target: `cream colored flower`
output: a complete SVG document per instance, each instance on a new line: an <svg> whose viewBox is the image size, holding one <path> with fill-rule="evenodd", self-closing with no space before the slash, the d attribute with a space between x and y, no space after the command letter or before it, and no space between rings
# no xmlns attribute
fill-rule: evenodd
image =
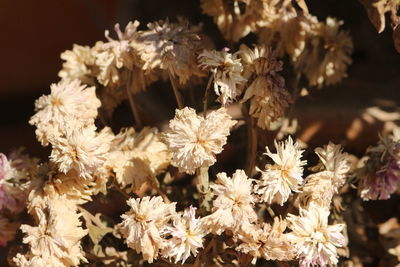
<svg viewBox="0 0 400 267"><path fill-rule="evenodd" d="M96 127L93 125L86 127L75 126L73 121L71 126L67 124L63 130L66 134L61 137L55 138L51 141L53 148L50 157L51 161L53 162L58 166L59 170L65 174L71 170L77 170L80 176L86 179L90 179L97 172L101 171L100 168L102 168L107 156L113 136L108 128L104 128L100 133L96 132Z"/></svg>
<svg viewBox="0 0 400 267"><path fill-rule="evenodd" d="M272 225L265 223L264 222L262 226L258 225L254 225L254 230L249 233L239 237L243 242L235 249L237 250L251 255L255 258L261 257L267 260L272 260L287 261L292 260L295 256L295 251L287 236L284 232L287 228L287 224L285 220L282 220L277 217L275 217Z"/></svg>
<svg viewBox="0 0 400 267"><path fill-rule="evenodd" d="M19 267L50 267L48 266L55 267L67 267L71 266L71 265L67 263L63 263L61 260L57 259L59 258L42 256L24 255L23 255L19 253L13 258L14 263Z"/></svg>
<svg viewBox="0 0 400 267"><path fill-rule="evenodd" d="M312 202L316 202L319 206L329 208L332 199L334 194L338 193L339 188L345 183L346 176L351 167L349 162L347 153L343 153L341 145L336 145L330 142L330 143L322 148L316 148L315 151L320 159L320 163L312 169L320 171L310 175L306 178L306 184L301 188L302 193L298 196L303 205L307 206Z"/></svg>
<svg viewBox="0 0 400 267"><path fill-rule="evenodd" d="M207 167L213 165L216 161L215 155L221 153L225 144L226 144L230 129L236 123L227 113L226 108L221 108L207 114L206 118L197 115L195 110L191 108L185 107L184 109L176 110L175 118L169 122L169 129L165 134L165 140L169 149L173 154L172 164L179 168L179 172L185 172L192 175L198 167Z"/></svg>
<svg viewBox="0 0 400 267"><path fill-rule="evenodd" d="M343 224L328 225L329 210L327 209L316 206L312 206L305 210L300 208L300 216L289 214L287 218L290 228L292 232L288 234L291 241L295 247L300 262L300 266L313 266L317 265L322 266L329 266L336 265L338 261L337 247L342 247L346 244L345 239L342 233L345 225Z"/></svg>
<svg viewBox="0 0 400 267"><path fill-rule="evenodd" d="M270 204L274 202L283 205L288 199L292 191L298 191L299 185L301 185L303 181L302 174L303 176L303 167L306 163L306 161L301 161L302 151L298 143L294 143L290 135L287 140L279 143L275 141L275 146L278 153L273 153L266 147L267 152L264 154L271 158L275 163L273 165L269 164L265 165L265 170L259 170L262 175L260 180L258 180L255 188L255 192L260 195L262 202L266 202Z"/></svg>
<svg viewBox="0 0 400 267"><path fill-rule="evenodd" d="M125 32L121 32L119 24L116 24L114 28L118 36L119 40L114 40L109 37L109 32L105 31L105 35L108 40L106 43L98 42L93 49L95 58L95 62L99 69L99 73L97 78L100 83L105 86L114 86L118 84L121 75L120 71L123 67L132 70L136 60L136 56L130 43L137 37L136 31L139 24L138 20L134 22L129 22L125 28Z"/></svg>
<svg viewBox="0 0 400 267"><path fill-rule="evenodd" d="M388 252L393 255L396 256L398 261L400 261L400 245L395 246L397 247L391 248L389 249Z"/></svg>
<svg viewBox="0 0 400 267"><path fill-rule="evenodd" d="M87 234L87 231L82 229L76 204L62 197L55 199L48 199L46 207L43 211L41 208L36 207L35 211L38 221L38 226L21 225L21 229L25 234L23 241L25 244L29 244L31 256L35 256L44 259L49 259L53 258L57 261L61 262L67 266L77 266L82 261L86 262L80 243L80 239Z"/></svg>
<svg viewBox="0 0 400 267"><path fill-rule="evenodd" d="M97 110L101 104L96 96L95 87L91 87L87 88L85 85L81 85L80 81L76 80L72 81L66 81L62 80L57 84L51 84L51 94L42 96L35 102L35 108L36 114L30 118L29 123L37 127L36 133L38 139L43 145L47 145L50 138L56 137L62 134L60 128L64 124L66 120L73 119L83 125L90 124L97 116Z"/></svg>
<svg viewBox="0 0 400 267"><path fill-rule="evenodd" d="M71 81L75 80L79 80L85 84L95 85L93 69L95 68L95 57L91 48L87 46L82 46L74 44L72 50L67 50L61 54L61 59L65 61L63 64L63 70L59 71L58 76L62 79Z"/></svg>
<svg viewBox="0 0 400 267"><path fill-rule="evenodd" d="M150 198L148 197L133 199L129 199L127 202L131 209L131 210L121 216L123 220L118 226L120 229L129 247L133 249L138 253L142 253L144 259L150 263L158 257L159 251L166 246L166 240L162 238L162 233L164 232L168 222L175 213L175 207L176 203L166 204L160 196Z"/></svg>
<svg viewBox="0 0 400 267"><path fill-rule="evenodd" d="M209 69L213 75L214 89L215 93L219 96L218 101L223 105L229 104L238 97L241 93L240 85L244 84L246 80L242 75L243 67L240 60L238 53L232 54L224 50L220 51L210 50L204 50L199 56L200 66L205 69Z"/></svg>
<svg viewBox="0 0 400 267"><path fill-rule="evenodd" d="M257 125L263 129L269 129L271 124L283 116L285 111L291 102L291 97L286 88L284 78L278 74L282 69L282 62L277 60L276 53L269 48L262 46L255 46L253 50L244 45L241 45L240 54L243 60L243 64L245 65L245 77L248 78L253 77L253 80L246 90L242 101L250 100L250 107L249 114L256 118L257 118Z"/></svg>
<svg viewBox="0 0 400 267"><path fill-rule="evenodd" d="M218 173L216 183L210 186L217 197L213 202L212 214L204 218L204 225L214 234L220 235L224 230L230 230L234 232L241 231L247 231L245 230L251 226L249 225L257 220L257 215L253 208L256 197L252 194L253 190L252 179L249 179L243 170L236 170L231 179L224 173Z"/></svg>
<svg viewBox="0 0 400 267"><path fill-rule="evenodd" d="M168 150L167 146L160 139L160 135L156 128L145 127L141 132L137 133L131 128L123 129L114 139L111 145L111 150L108 155L105 167L111 170L115 175L117 182L123 187L131 185L130 189L127 191L135 191L139 190L143 183L147 181L151 181L155 177L164 171L171 161L171 154Z"/></svg>
<svg viewBox="0 0 400 267"><path fill-rule="evenodd" d="M328 17L325 23L319 23L318 27L316 31L316 35L311 36L303 53L299 56L294 65L297 70L303 72L307 78L311 86L316 86L321 87L324 85L330 85L340 82L346 75L347 67L352 61L350 56L353 48L352 40L348 32L339 31L339 27L344 23L341 21L337 21L336 19Z"/></svg>
<svg viewBox="0 0 400 267"><path fill-rule="evenodd" d="M197 65L197 56L205 47L206 42L200 38L201 26L191 26L186 20L181 20L177 23L171 23L167 20L147 24L148 30L139 32L139 35L136 41L132 43L138 54L143 62L143 70L147 72L159 68L168 71L173 77L178 76L180 84L186 84L192 75L199 76L204 76L204 74Z"/></svg>
<svg viewBox="0 0 400 267"><path fill-rule="evenodd" d="M201 220L195 217L195 213L196 209L191 206L190 205L189 209L185 210L181 216L176 216L173 220L173 226L168 226L166 230L166 234L173 236L167 241L167 247L164 249L163 254L164 257L173 258L175 263L181 261L182 265L189 258L192 253L195 258L198 248L203 248L203 238L206 234L206 232L202 225Z"/></svg>

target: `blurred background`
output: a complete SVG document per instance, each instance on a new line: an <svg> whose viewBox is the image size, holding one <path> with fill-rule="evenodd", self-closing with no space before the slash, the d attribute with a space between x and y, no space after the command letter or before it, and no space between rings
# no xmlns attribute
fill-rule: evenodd
<svg viewBox="0 0 400 267"><path fill-rule="evenodd" d="M185 15L193 23L203 22L205 32L217 40L217 48L222 48L224 43L211 18L201 14L199 0L61 0L57 1L47 0L28 1L0 0L0 21L3 31L0 47L1 59L0 72L1 76L0 91L0 151L8 153L12 147L25 146L30 154L46 158L49 151L40 146L35 139L34 128L27 123L34 112L34 100L43 94L48 94L50 85L59 81L57 74L62 64L60 53L71 48L74 43L91 46L98 40L104 40L104 29L112 30L115 23L120 23L123 28L129 20L139 20L142 26L151 21ZM300 121L301 129L300 136L313 145L325 143L329 140L345 144L350 152L361 153L365 146L376 141L380 125L364 127L358 134L358 143L351 141L348 130L362 110L370 106L378 104L392 109L399 103L400 97L399 89L400 83L399 69L400 65L400 55L395 51L391 36L392 32L389 25L382 34L378 34L370 22L362 5L356 0L307 0L311 13L323 21L328 16L336 17L344 21L344 28L350 30L354 44L353 63L349 68L348 77L338 84L315 91L312 95L302 99L295 109Z"/></svg>

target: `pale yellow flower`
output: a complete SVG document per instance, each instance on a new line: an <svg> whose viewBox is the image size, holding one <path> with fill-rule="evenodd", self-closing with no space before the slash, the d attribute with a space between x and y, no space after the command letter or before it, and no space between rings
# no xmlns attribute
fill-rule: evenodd
<svg viewBox="0 0 400 267"><path fill-rule="evenodd" d="M128 246L133 249L138 253L142 253L144 259L150 263L157 258L160 251L162 249L166 246L166 240L162 238L162 233L164 232L167 225L166 224L175 213L175 207L176 203L166 204L160 196L151 198L147 196L148 197L134 199L130 199L126 202L130 207L132 209L121 216L123 220L118 226L124 237Z"/></svg>
<svg viewBox="0 0 400 267"><path fill-rule="evenodd" d="M171 236L167 243L167 247L164 249L163 254L164 257L173 258L175 263L181 261L183 265L192 253L194 257L198 254L198 249L203 247L203 238L206 234L205 230L200 219L195 217L195 213L196 209L191 206L180 215L173 218L173 226L168 226L166 230L166 234Z"/></svg>
<svg viewBox="0 0 400 267"><path fill-rule="evenodd" d="M169 149L173 155L172 164L180 169L178 170L192 175L198 167L207 167L213 165L216 161L216 154L222 153L223 147L227 141L227 137L230 133L230 129L236 122L228 114L225 108L221 108L215 111L211 111L205 118L196 114L196 110L186 107L184 109L176 110L175 118L169 122L169 129L165 134L165 140Z"/></svg>
<svg viewBox="0 0 400 267"><path fill-rule="evenodd" d="M36 114L30 118L29 124L37 126L36 134L38 139L43 145L47 145L50 138L56 137L62 134L60 127L64 124L66 120L74 120L78 122L82 125L90 124L97 116L97 110L101 104L96 96L95 87L87 87L81 84L79 80L67 81L62 80L57 84L51 84L51 95L44 95L35 101L35 108Z"/></svg>
<svg viewBox="0 0 400 267"><path fill-rule="evenodd" d="M21 229L25 234L23 241L25 244L29 244L31 256L36 256L45 259L54 258L68 266L76 266L82 261L86 262L80 243L80 239L87 234L87 231L82 229L81 225L80 216L77 212L77 207L75 203L62 197L55 199L47 199L46 208L42 210L39 206L35 208L38 224L37 226L22 225Z"/></svg>
<svg viewBox="0 0 400 267"><path fill-rule="evenodd" d="M300 266L305 267L318 265L321 266L329 266L336 265L338 261L337 247L343 247L346 242L342 232L345 225L343 224L328 225L329 210L328 209L315 206L311 206L306 210L300 208L300 216L296 216L292 214L288 215L287 219L289 223L289 228L293 231L287 235L289 235L290 240L293 244L297 252L297 256L300 261Z"/></svg>
<svg viewBox="0 0 400 267"><path fill-rule="evenodd" d="M274 165L268 164L266 165L264 170L259 170L261 173L261 179L257 181L257 184L254 191L259 194L262 202L266 202L270 204L274 202L283 205L288 199L292 191L298 191L299 187L303 181L303 167L306 163L306 161L302 161L301 158L303 152L298 143L294 143L290 135L287 140L279 143L275 141L275 147L278 153L273 153L266 147L267 152L264 154L271 158L274 162Z"/></svg>
<svg viewBox="0 0 400 267"><path fill-rule="evenodd" d="M241 90L240 85L244 84L247 80L242 76L243 67L240 60L238 53L232 54L224 50L220 51L210 50L204 50L199 56L199 61L202 68L210 70L213 76L214 89L215 93L219 96L218 101L223 105L230 104L234 99L241 94Z"/></svg>
<svg viewBox="0 0 400 267"><path fill-rule="evenodd" d="M231 179L224 173L217 174L217 180L211 187L213 192L217 197L213 202L212 214L204 218L204 225L213 233L219 235L226 230L231 230L235 232L240 231L247 231L245 230L251 226L249 225L257 220L257 215L253 209L256 198L252 193L253 191L252 179L249 179L243 170L236 170Z"/></svg>
<svg viewBox="0 0 400 267"><path fill-rule="evenodd" d="M96 127L93 125L86 127L75 126L73 121L71 126L67 123L63 130L66 135L51 140L53 149L50 156L50 160L56 164L61 172L66 173L73 169L77 171L82 178L90 179L97 172L101 171L102 168L107 156L113 136L108 128L104 128L101 132L96 132Z"/></svg>

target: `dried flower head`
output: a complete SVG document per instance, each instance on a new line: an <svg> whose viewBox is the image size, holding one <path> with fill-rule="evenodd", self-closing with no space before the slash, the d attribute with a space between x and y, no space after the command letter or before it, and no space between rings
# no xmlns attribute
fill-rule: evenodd
<svg viewBox="0 0 400 267"><path fill-rule="evenodd" d="M186 107L181 110L176 110L175 118L169 122L169 129L165 134L165 140L169 149L173 154L172 164L180 169L179 171L193 174L198 167L207 167L213 165L216 161L215 155L221 153L225 144L226 144L230 129L236 122L228 114L225 108L221 108L211 112L204 118L196 114L196 110Z"/></svg>
<svg viewBox="0 0 400 267"><path fill-rule="evenodd" d="M204 218L204 223L212 233L219 235L226 230L230 230L234 232L241 231L245 232L250 228L250 224L255 222L257 219L257 215L253 208L255 201L255 196L252 194L253 190L252 179L249 179L243 170L236 170L231 179L224 172L217 174L217 178L216 183L210 186L217 197L213 202L212 214Z"/></svg>
<svg viewBox="0 0 400 267"><path fill-rule="evenodd" d="M289 235L290 240L293 244L297 252L297 256L300 261L300 266L305 267L318 265L321 266L329 266L336 265L338 261L337 248L344 246L346 242L342 232L344 228L344 224L328 225L329 210L327 209L316 206L312 206L305 210L300 208L300 216L296 216L292 214L288 215L287 219L289 223L289 228L293 231L287 235Z"/></svg>
<svg viewBox="0 0 400 267"><path fill-rule="evenodd" d="M39 257L45 260L54 258L54 260L62 263L66 266L74 266L78 265L80 261L86 262L80 243L80 239L87 234L87 231L82 229L76 204L64 198L60 197L56 199L47 199L47 204L44 210L36 206L35 211L38 221L38 226L21 225L21 229L26 235L23 240L24 243L29 244L30 248L30 257Z"/></svg>
<svg viewBox="0 0 400 267"><path fill-rule="evenodd" d="M36 114L30 118L29 123L37 127L36 134L38 139L43 145L47 145L49 139L61 135L60 127L68 120L75 120L83 125L90 124L97 116L97 110L101 104L96 96L95 87L87 87L81 84L79 80L67 81L62 80L57 84L51 84L51 95L42 95L35 103L35 108Z"/></svg>
<svg viewBox="0 0 400 267"><path fill-rule="evenodd" d="M185 210L181 216L177 216L173 218L173 226L168 226L166 229L166 234L171 236L167 243L167 247L164 249L163 254L164 257L173 258L175 263L181 261L183 265L192 253L195 258L198 249L203 247L203 238L206 234L205 230L200 219L196 218L195 215L196 208L190 206L189 209Z"/></svg>
<svg viewBox="0 0 400 267"><path fill-rule="evenodd" d="M185 19L181 19L176 23L171 23L167 20L147 24L148 30L139 32L139 37L133 44L143 63L143 70L150 71L159 68L168 71L173 77L178 76L180 84L186 84L191 76L204 76L204 74L197 65L197 56L206 46L204 40L201 39L200 34L201 26L191 26Z"/></svg>
<svg viewBox="0 0 400 267"><path fill-rule="evenodd" d="M73 169L77 171L81 177L88 179L92 177L95 173L101 171L98 169L102 168L107 156L107 153L110 149L110 145L113 138L109 128L104 128L100 133L96 132L96 127L92 125L85 127L80 127L74 121L70 121L63 129L64 135L53 139L51 141L53 148L50 158L58 167L61 172L66 173Z"/></svg>
<svg viewBox="0 0 400 267"><path fill-rule="evenodd" d="M240 85L244 84L246 80L242 75L243 67L240 60L238 53L233 54L229 53L225 50L220 51L210 50L204 50L199 56L200 66L204 69L209 69L213 76L214 89L215 93L219 96L218 101L223 105L229 104L238 97L241 93Z"/></svg>
<svg viewBox="0 0 400 267"><path fill-rule="evenodd" d="M315 86L322 87L322 85L329 85L337 83L343 79L346 75L347 67L352 61L350 57L353 47L351 38L348 32L343 31L339 31L339 27L344 23L341 21L337 21L336 19L328 17L325 23L319 23L315 36L314 34L307 43L307 46L304 51L295 62L295 67L299 71L305 74L311 86Z"/></svg>
<svg viewBox="0 0 400 267"><path fill-rule="evenodd" d="M125 32L121 32L119 24L116 24L114 28L118 36L119 40L115 40L109 37L109 31L104 32L108 42L104 43L102 42L98 42L93 49L94 50L95 62L99 69L99 73L97 76L98 81L105 86L117 86L120 79L120 70L124 67L130 70L133 69L136 59L134 51L131 44L136 39L136 31L140 22L137 21L133 22L129 22L126 27Z"/></svg>
<svg viewBox="0 0 400 267"><path fill-rule="evenodd" d="M94 85L95 83L95 56L92 49L87 46L82 46L74 44L72 50L67 50L60 55L61 59L65 61L63 64L63 70L59 71L58 76L62 79L71 81L76 80L80 80L83 84Z"/></svg>
<svg viewBox="0 0 400 267"><path fill-rule="evenodd" d="M367 152L367 158L365 158L365 165L360 169L358 171L357 175L359 179L359 189L361 197L365 200L374 200L378 199L380 200L389 199L391 194L395 192L400 185L400 131L396 131L391 135L387 135L381 138L377 146L370 148Z"/></svg>
<svg viewBox="0 0 400 267"><path fill-rule="evenodd" d="M255 258L261 257L267 260L273 260L286 261L294 259L295 255L295 251L288 237L284 232L287 228L287 222L276 217L275 217L272 225L265 223L261 225L254 225L254 230L249 233L238 237L244 242L235 249L237 250L251 255Z"/></svg>
<svg viewBox="0 0 400 267"><path fill-rule="evenodd" d="M14 239L14 237L20 224L17 222L10 221L10 220L0 215L0 230L1 228L0 235L0 247L6 247L8 242Z"/></svg>
<svg viewBox="0 0 400 267"><path fill-rule="evenodd" d="M253 117L257 118L257 125L263 129L269 129L271 123L283 116L286 109L292 100L285 86L285 80L278 74L282 69L282 62L277 60L276 53L269 48L262 46L255 46L253 50L244 45L241 45L240 54L246 67L245 72L245 77L252 81L248 88L246 90L242 101L250 100L250 108L249 112Z"/></svg>
<svg viewBox="0 0 400 267"><path fill-rule="evenodd" d="M302 187L301 194L298 196L304 205L310 205L311 202L316 202L319 206L328 208L332 200L334 194L338 193L339 188L345 183L345 179L351 167L349 162L347 153L343 153L341 145L336 145L330 142L330 143L322 148L316 148L315 151L320 159L320 163L312 169L320 171L310 175L306 178L306 184Z"/></svg>
<svg viewBox="0 0 400 267"><path fill-rule="evenodd" d="M265 165L265 170L259 170L261 173L261 179L257 181L255 188L255 192L260 195L261 201L266 202L270 204L274 202L283 205L288 199L292 191L298 191L299 185L301 185L303 181L302 174L303 176L303 167L306 163L306 161L301 161L302 151L298 143L294 143L290 135L287 140L279 143L275 141L275 147L278 153L272 153L267 146L266 148L267 152L264 154L271 158L275 163L273 165L269 164Z"/></svg>
<svg viewBox="0 0 400 267"><path fill-rule="evenodd" d="M167 223L175 213L175 207L176 203L166 204L160 196L151 198L147 196L148 197L133 199L129 199L127 203L130 207L132 209L120 217L124 220L118 225L129 247L133 249L138 253L142 253L144 259L151 263L158 257L159 251L166 246L166 240L162 238L162 234L165 230Z"/></svg>

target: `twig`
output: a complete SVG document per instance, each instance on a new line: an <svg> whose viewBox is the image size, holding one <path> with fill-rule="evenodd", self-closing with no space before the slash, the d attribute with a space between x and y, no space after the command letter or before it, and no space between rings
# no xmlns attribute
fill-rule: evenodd
<svg viewBox="0 0 400 267"><path fill-rule="evenodd" d="M155 176L147 176L147 177L152 188L156 190L159 195L163 198L164 202L168 204L171 203L171 202L167 196L161 189L157 180Z"/></svg>
<svg viewBox="0 0 400 267"><path fill-rule="evenodd" d="M132 73L132 71L129 71L128 80L126 88L126 91L129 102L133 116L135 120L135 122L138 128L142 130L143 126L138 110L136 105L134 101L133 95L131 91Z"/></svg>
<svg viewBox="0 0 400 267"><path fill-rule="evenodd" d="M299 84L301 76L301 73L297 73L293 84L293 89L294 87L292 94L293 102L288 112L288 116L286 117L290 118L294 111L295 105L299 97L300 93L300 88Z"/></svg>
<svg viewBox="0 0 400 267"><path fill-rule="evenodd" d="M257 138L257 127L255 121L255 119L251 117L248 113L247 109L243 112L247 122L248 126L248 139L247 156L246 173L248 176L252 176L254 169L256 160L257 150L258 141ZM243 106L245 109L244 105Z"/></svg>
<svg viewBox="0 0 400 267"><path fill-rule="evenodd" d="M203 114L204 118L206 118L208 106L208 96L209 98L211 84L213 80L213 75L211 74L209 79L207 85L203 99Z"/></svg>
<svg viewBox="0 0 400 267"><path fill-rule="evenodd" d="M173 90L176 100L177 104L179 109L183 109L184 105L183 102L182 97L178 89L178 87L176 83L176 80L172 76L170 72L168 72L169 77Z"/></svg>

